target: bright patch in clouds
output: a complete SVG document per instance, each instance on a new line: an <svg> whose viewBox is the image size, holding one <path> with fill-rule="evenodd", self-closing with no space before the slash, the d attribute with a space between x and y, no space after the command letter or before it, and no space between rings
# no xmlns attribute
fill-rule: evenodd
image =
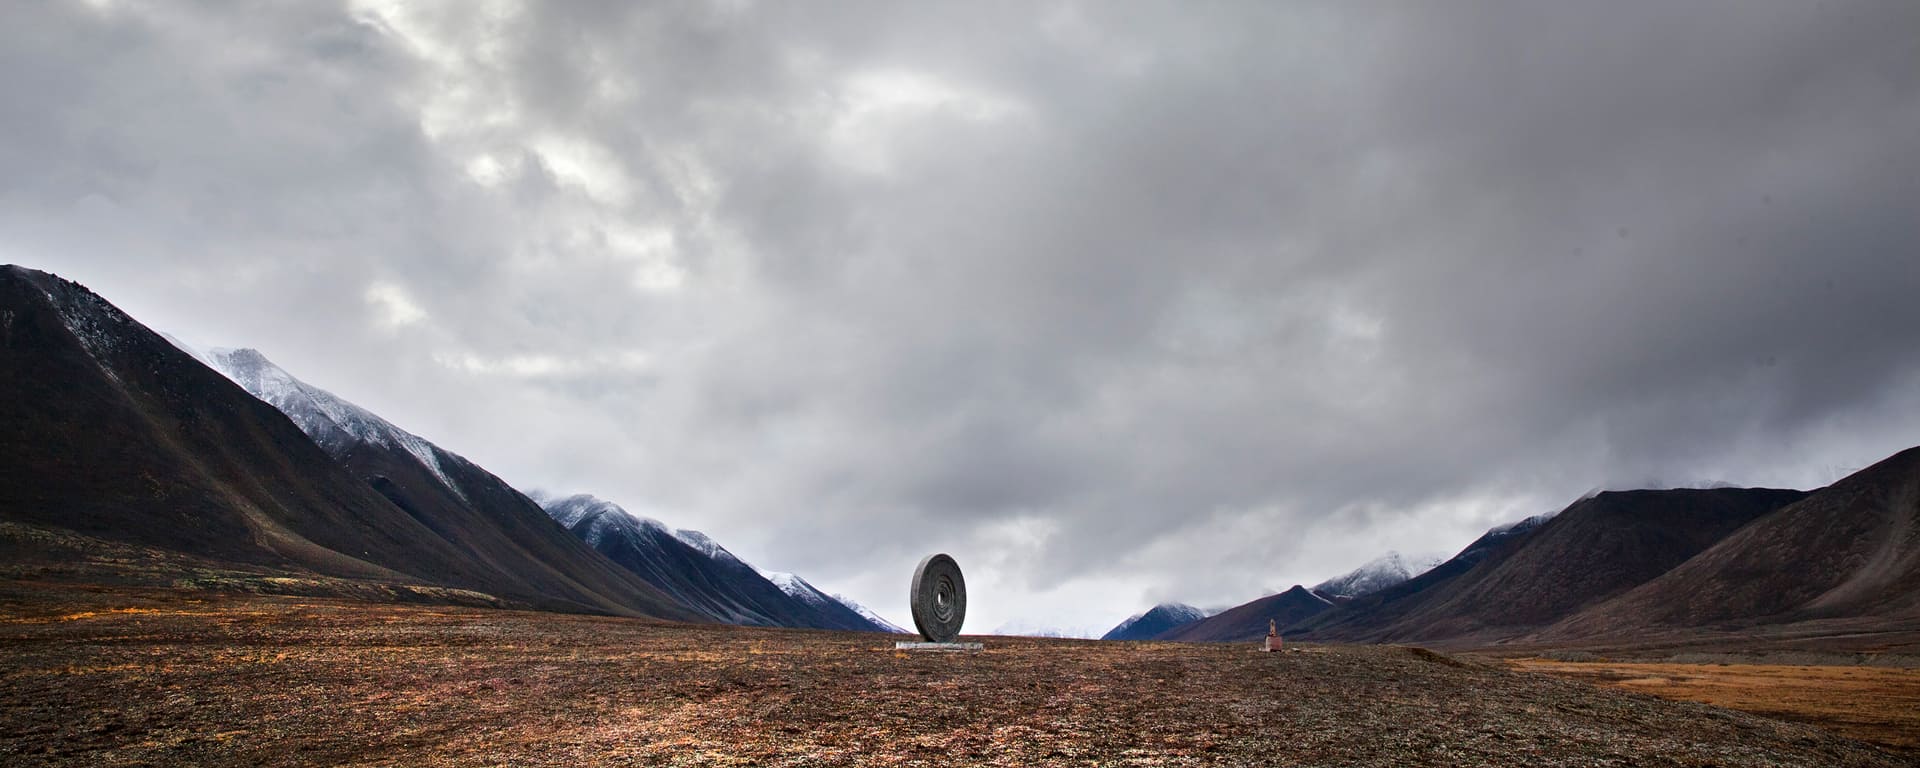
<svg viewBox="0 0 1920 768"><path fill-rule="evenodd" d="M530 147L561 184L579 189L596 203L622 208L631 202L631 189L617 157L607 148L587 139L557 135L545 135L532 140Z"/></svg>
<svg viewBox="0 0 1920 768"><path fill-rule="evenodd" d="M374 308L376 321L382 326L392 329L412 325L426 319L429 315L398 284L383 281L374 283L367 288L363 298Z"/></svg>
<svg viewBox="0 0 1920 768"><path fill-rule="evenodd" d="M496 376L524 379L557 379L609 374L634 374L648 371L652 363L651 355L635 350L625 350L570 357L555 355L531 354L488 357L469 352L435 354L433 359L446 368L473 375Z"/></svg>
<svg viewBox="0 0 1920 768"><path fill-rule="evenodd" d="M834 96L835 114L828 133L831 152L845 167L873 174L887 174L893 169L889 146L901 134L914 129L914 121L932 116L948 116L983 129L1026 113L1020 102L981 90L972 89L923 73L901 70L880 70L857 73L847 78Z"/></svg>

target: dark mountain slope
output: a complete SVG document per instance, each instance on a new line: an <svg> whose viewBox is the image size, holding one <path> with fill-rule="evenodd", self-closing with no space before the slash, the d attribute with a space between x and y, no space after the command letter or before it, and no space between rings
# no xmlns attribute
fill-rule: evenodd
<svg viewBox="0 0 1920 768"><path fill-rule="evenodd" d="M1255 641L1268 635L1270 620L1276 628L1283 629L1333 608L1332 603L1301 586L1296 585L1287 591L1258 599L1205 619L1176 627L1154 638L1158 640L1193 642L1232 642Z"/></svg>
<svg viewBox="0 0 1920 768"><path fill-rule="evenodd" d="M1867 631L1875 622L1910 624L1920 617L1920 447L1901 452L1752 523L1660 577L1603 604L1599 604L1541 633L1539 639L1560 640L1618 637L1674 628L1728 629L1821 620L1849 620L1854 630Z"/></svg>
<svg viewBox="0 0 1920 768"><path fill-rule="evenodd" d="M1537 629L1662 575L1753 520L1806 496L1804 491L1765 489L1609 491L1577 502L1548 522L1509 556L1464 575L1444 595L1387 630L1387 637L1398 640L1463 638L1486 639L1507 638Z"/></svg>
<svg viewBox="0 0 1920 768"><path fill-rule="evenodd" d="M248 563L307 567L332 576L401 577L390 565L410 555L456 579L477 575L444 546L414 546L425 532L339 468L283 416L158 337L85 288L43 273L12 266L0 270L0 348L6 356L0 379L0 514L10 520L64 528L90 535Z"/></svg>
<svg viewBox="0 0 1920 768"><path fill-rule="evenodd" d="M719 621L732 624L872 631L888 631L835 600L807 602L790 594L702 533L676 531L655 520L634 515L614 504L586 494L546 501L546 513L590 547L693 610Z"/></svg>
<svg viewBox="0 0 1920 768"><path fill-rule="evenodd" d="M1749 522L1807 495L1802 491L1763 489L1679 489L1606 492L1574 503L1526 537L1408 605L1392 622L1378 624L1350 639L1374 641L1495 641L1525 634L1658 577Z"/></svg>
<svg viewBox="0 0 1920 768"><path fill-rule="evenodd" d="M84 288L45 273L11 266L0 268L0 520L77 532L86 536L240 564L333 577L430 584L473 590L545 607L607 611L599 602L549 594L529 583L522 572L480 562L405 513L334 461L287 418ZM682 616L662 602L628 603L623 613Z"/></svg>
<svg viewBox="0 0 1920 768"><path fill-rule="evenodd" d="M468 559L500 572L510 573L532 592L608 611L636 610L649 615L694 618L681 604L592 550L550 519L538 505L486 470L326 391L296 379L255 350L210 350L206 359L253 395L284 413L335 460Z"/></svg>
<svg viewBox="0 0 1920 768"><path fill-rule="evenodd" d="M1101 640L1147 640L1172 631L1177 628L1206 618L1206 612L1192 606L1175 603L1162 603L1141 614L1133 616L1117 625L1102 636Z"/></svg>
<svg viewBox="0 0 1920 768"><path fill-rule="evenodd" d="M1523 542L1550 519L1550 515L1541 515L1491 529L1448 560L1406 581L1351 600L1332 610L1317 614L1291 626L1282 626L1285 634L1303 639L1326 642L1353 641L1381 636L1385 629L1415 612L1439 595L1443 600L1446 588L1463 575L1487 560L1503 557L1507 551Z"/></svg>

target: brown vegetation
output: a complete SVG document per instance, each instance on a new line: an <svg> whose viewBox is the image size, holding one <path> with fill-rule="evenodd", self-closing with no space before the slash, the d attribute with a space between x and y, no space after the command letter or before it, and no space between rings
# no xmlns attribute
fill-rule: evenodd
<svg viewBox="0 0 1920 768"><path fill-rule="evenodd" d="M1097 642L986 638L986 651L972 654L900 653L881 635L683 625L638 619L145 588L89 588L0 580L0 763L17 766L214 765L1342 765L1436 765L1897 766L1903 758L1813 727L1510 670L1499 664L1393 647L1314 647L1268 655L1245 645Z"/></svg>
<svg viewBox="0 0 1920 768"><path fill-rule="evenodd" d="M1697 701L1748 712L1815 724L1854 738L1881 744L1920 758L1920 669L1861 666L1787 666L1783 665L1590 662L1570 662L1518 658L1509 662L1520 669L1586 681L1675 700Z"/></svg>

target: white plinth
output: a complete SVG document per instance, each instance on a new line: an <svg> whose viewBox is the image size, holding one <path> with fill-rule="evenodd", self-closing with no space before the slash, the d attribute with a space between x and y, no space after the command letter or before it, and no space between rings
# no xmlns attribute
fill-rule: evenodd
<svg viewBox="0 0 1920 768"><path fill-rule="evenodd" d="M978 651L984 648L983 642L944 642L897 641L894 647L898 650L947 651Z"/></svg>

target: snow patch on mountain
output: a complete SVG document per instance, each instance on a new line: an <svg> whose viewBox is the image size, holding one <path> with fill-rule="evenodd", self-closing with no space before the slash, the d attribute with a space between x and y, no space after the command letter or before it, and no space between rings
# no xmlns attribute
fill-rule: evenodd
<svg viewBox="0 0 1920 768"><path fill-rule="evenodd" d="M1531 530L1538 527L1558 515L1560 510L1535 515L1522 520L1492 527L1485 534L1492 535L1505 533L1520 529ZM1589 498L1597 493L1588 495Z"/></svg>
<svg viewBox="0 0 1920 768"><path fill-rule="evenodd" d="M186 353L210 368L217 368L209 358L198 348L169 333L161 332L160 336L170 344L181 351Z"/></svg>
<svg viewBox="0 0 1920 768"><path fill-rule="evenodd" d="M793 596L795 592L789 587L796 583L811 589L804 581L791 574L765 571L753 566L732 553L707 534L696 530L674 528L656 519L631 512L612 502L587 494L579 494L558 500L548 499L539 502L543 509L564 527L571 529L582 519L597 512L605 512L604 518L628 521L634 530L654 535L670 536L715 561L735 563L753 570ZM596 525L589 528L589 537L604 534ZM589 538L590 543L598 545L598 538ZM777 576L791 580L785 583Z"/></svg>
<svg viewBox="0 0 1920 768"><path fill-rule="evenodd" d="M96 294L78 285L59 285L51 289L44 286L40 288L70 331L104 374L115 382L121 381L114 365L107 359L119 349L118 340L127 334L144 328L127 315Z"/></svg>
<svg viewBox="0 0 1920 768"><path fill-rule="evenodd" d="M760 574L790 596L810 606L822 607L837 603L881 628L894 633L907 632L856 601L839 594L828 594L796 574L784 572L760 570Z"/></svg>
<svg viewBox="0 0 1920 768"><path fill-rule="evenodd" d="M674 528L656 519L629 511L614 503L585 493L556 499L540 494L540 506L565 528L572 529L587 517L600 513L600 518L589 524L588 534L589 542L597 545L604 532L600 526L619 522L631 530L654 536L670 536L713 560L736 563L751 569L781 588L783 592L793 595L795 589L811 589L811 585L793 574L764 571L745 562L709 536L696 530Z"/></svg>
<svg viewBox="0 0 1920 768"><path fill-rule="evenodd" d="M699 530L674 529L660 521L628 511L614 503L584 493L559 499L538 491L529 492L551 518L598 550L609 539L640 544L642 548L657 551L662 547L690 549L716 563L753 572L794 601L810 609L814 617L834 622L829 626L844 629L877 629L896 632L903 631L856 603L839 596L827 594L796 574L758 569L736 556ZM706 600L704 609L729 623L766 624L770 619L724 599ZM841 608L873 623L873 628L851 626ZM674 585L656 585L686 600Z"/></svg>
<svg viewBox="0 0 1920 768"><path fill-rule="evenodd" d="M1317 596L1344 598L1361 597L1407 581L1444 561L1442 557L1425 555L1409 558L1396 551L1390 551L1384 555L1369 562L1350 572L1318 584L1309 590Z"/></svg>
<svg viewBox="0 0 1920 768"><path fill-rule="evenodd" d="M761 571L762 575L788 595L807 604L815 606L829 605L832 599L795 574L783 572L773 572Z"/></svg>
<svg viewBox="0 0 1920 768"><path fill-rule="evenodd" d="M889 621L864 605L852 599L841 594L835 593L831 597L862 617L889 632L896 634L914 634Z"/></svg>
<svg viewBox="0 0 1920 768"><path fill-rule="evenodd" d="M443 456L456 460L464 460L440 450L427 441L395 426L378 416L327 391L300 381L253 349L214 348L207 351L206 358L214 368L256 397L280 410L316 442L333 454L355 442L405 450L451 491L464 500L466 495L442 467Z"/></svg>
<svg viewBox="0 0 1920 768"><path fill-rule="evenodd" d="M587 524L581 537L596 549L610 534L623 533L639 538L660 537L679 538L672 528L658 520L631 512L612 502L587 494L580 494L558 499L549 498L542 494L538 502L548 515L565 528L572 530L588 517L598 515Z"/></svg>
<svg viewBox="0 0 1920 768"><path fill-rule="evenodd" d="M1105 636L1116 636L1123 635L1150 615L1154 615L1158 619L1164 619L1168 627L1208 618L1210 614L1200 608L1180 603L1162 603L1148 610L1131 616L1107 632Z"/></svg>
<svg viewBox="0 0 1920 768"><path fill-rule="evenodd" d="M1170 615L1184 621L1193 621L1206 618L1212 614L1202 609L1189 605L1177 603L1165 603L1160 606Z"/></svg>
<svg viewBox="0 0 1920 768"><path fill-rule="evenodd" d="M700 531L687 529L674 529L670 532L678 539L711 558L722 561L731 561L746 565L746 563L726 549L712 538Z"/></svg>

